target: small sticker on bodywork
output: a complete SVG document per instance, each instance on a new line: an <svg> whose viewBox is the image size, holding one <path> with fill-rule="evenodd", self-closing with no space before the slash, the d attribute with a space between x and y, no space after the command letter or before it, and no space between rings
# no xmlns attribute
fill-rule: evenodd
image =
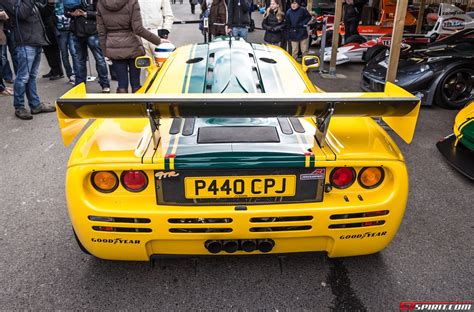
<svg viewBox="0 0 474 312"><path fill-rule="evenodd" d="M324 168L317 168L311 173L305 174L301 174L300 176L300 180L317 180L324 179L326 174L326 169Z"/></svg>

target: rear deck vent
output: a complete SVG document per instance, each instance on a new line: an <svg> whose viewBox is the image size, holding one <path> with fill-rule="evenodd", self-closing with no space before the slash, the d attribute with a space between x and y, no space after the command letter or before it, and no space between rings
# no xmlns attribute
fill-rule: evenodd
<svg viewBox="0 0 474 312"><path fill-rule="evenodd" d="M114 217L94 216L88 216L88 219L92 221L101 222L107 222L126 223L150 223L151 221L150 219L146 218L134 218Z"/></svg>
<svg viewBox="0 0 474 312"><path fill-rule="evenodd" d="M258 60L260 60L267 63L272 64L276 64L277 62L277 61L271 58L267 58L263 57Z"/></svg>
<svg viewBox="0 0 474 312"><path fill-rule="evenodd" d="M202 144L205 143L279 143L280 141L276 128L271 126L214 126L210 127L200 127L198 131L198 143Z"/></svg>
<svg viewBox="0 0 474 312"><path fill-rule="evenodd" d="M195 58L189 59L185 62L188 64L192 64L200 62L204 60L202 57L199 57Z"/></svg>
<svg viewBox="0 0 474 312"><path fill-rule="evenodd" d="M173 134L172 135L176 134L180 132L182 122L182 118L174 118L171 126L169 132L169 134Z"/></svg>
<svg viewBox="0 0 474 312"><path fill-rule="evenodd" d="M182 134L184 136L189 136L193 134L194 132L195 122L195 118L186 118L184 124Z"/></svg>
<svg viewBox="0 0 474 312"><path fill-rule="evenodd" d="M168 220L169 223L192 223L196 224L203 223L231 223L233 220L230 218L173 218Z"/></svg>
<svg viewBox="0 0 474 312"><path fill-rule="evenodd" d="M308 221L313 219L313 216L286 216L284 217L264 217L252 218L251 217L250 222L254 223L259 222L266 222L264 223L273 222L287 222L304 221Z"/></svg>
<svg viewBox="0 0 474 312"><path fill-rule="evenodd" d="M132 232L141 233L148 233L153 231L149 228L130 228L120 227L100 226L92 226L92 229L96 231L115 232L129 232L134 233Z"/></svg>
<svg viewBox="0 0 474 312"><path fill-rule="evenodd" d="M280 118L277 118L279 124L282 132L284 134L289 135L293 134L293 131L288 120L288 118L284 118L278 117Z"/></svg>
<svg viewBox="0 0 474 312"><path fill-rule="evenodd" d="M307 225L303 226L291 226L271 227L256 227L250 228L250 232L274 232L293 231L298 231L309 230L313 227L312 226Z"/></svg>
<svg viewBox="0 0 474 312"><path fill-rule="evenodd" d="M359 218L363 218L381 216L386 215L390 212L387 210L384 210L380 211L366 212L360 213L340 214L331 215L330 218L332 220L344 219Z"/></svg>
<svg viewBox="0 0 474 312"><path fill-rule="evenodd" d="M290 117L289 119L295 131L295 132L300 133L304 133L305 131L305 130L301 123L299 119L295 117Z"/></svg>
<svg viewBox="0 0 474 312"><path fill-rule="evenodd" d="M374 226L386 224L384 220L379 220L377 221L371 221L355 223L343 224L333 224L329 225L329 229L351 228L364 227Z"/></svg>
<svg viewBox="0 0 474 312"><path fill-rule="evenodd" d="M232 228L171 228L170 227L169 232L174 233L228 233L232 232Z"/></svg>

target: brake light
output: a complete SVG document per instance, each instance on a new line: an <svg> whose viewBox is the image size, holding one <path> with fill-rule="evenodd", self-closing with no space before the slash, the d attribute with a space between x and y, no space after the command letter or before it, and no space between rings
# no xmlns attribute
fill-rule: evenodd
<svg viewBox="0 0 474 312"><path fill-rule="evenodd" d="M125 171L122 173L121 180L122 184L126 190L133 192L139 192L145 189L148 183L148 179L146 175L143 171Z"/></svg>
<svg viewBox="0 0 474 312"><path fill-rule="evenodd" d="M114 191L118 186L118 180L117 176L114 172L110 171L96 171L98 172L93 172L91 178L91 183L95 189L101 192L105 193L109 193Z"/></svg>
<svg viewBox="0 0 474 312"><path fill-rule="evenodd" d="M352 185L355 179L356 175L355 171L353 168L347 167L334 168L330 175L330 181L333 186L339 189L343 189L347 188Z"/></svg>
<svg viewBox="0 0 474 312"><path fill-rule="evenodd" d="M377 187L381 184L384 178L384 170L380 167L364 167L359 173L358 180L360 185L365 188L369 188L368 189Z"/></svg>

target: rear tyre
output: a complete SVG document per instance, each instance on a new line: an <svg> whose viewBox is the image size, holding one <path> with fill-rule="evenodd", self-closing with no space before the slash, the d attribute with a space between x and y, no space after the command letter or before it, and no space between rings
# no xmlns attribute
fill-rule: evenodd
<svg viewBox="0 0 474 312"><path fill-rule="evenodd" d="M363 56L363 61L367 62L373 59L381 53L385 53L386 50L388 50L388 47L384 45L379 44L369 48L367 50Z"/></svg>
<svg viewBox="0 0 474 312"><path fill-rule="evenodd" d="M460 109L474 99L474 69L470 68L458 67L449 71L446 74L438 85L436 91L436 104L444 108L451 109Z"/></svg>

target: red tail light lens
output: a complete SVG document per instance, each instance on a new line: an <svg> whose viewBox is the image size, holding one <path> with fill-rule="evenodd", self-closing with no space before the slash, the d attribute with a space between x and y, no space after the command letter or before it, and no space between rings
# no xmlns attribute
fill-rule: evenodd
<svg viewBox="0 0 474 312"><path fill-rule="evenodd" d="M142 191L146 188L148 183L148 179L146 175L143 171L124 171L121 176L121 182L125 189L132 192L138 192Z"/></svg>
<svg viewBox="0 0 474 312"><path fill-rule="evenodd" d="M341 167L333 169L333 170L330 175L330 179L331 185L339 189L343 189L347 188L353 184L355 180L356 176L356 173L354 169L349 167Z"/></svg>

